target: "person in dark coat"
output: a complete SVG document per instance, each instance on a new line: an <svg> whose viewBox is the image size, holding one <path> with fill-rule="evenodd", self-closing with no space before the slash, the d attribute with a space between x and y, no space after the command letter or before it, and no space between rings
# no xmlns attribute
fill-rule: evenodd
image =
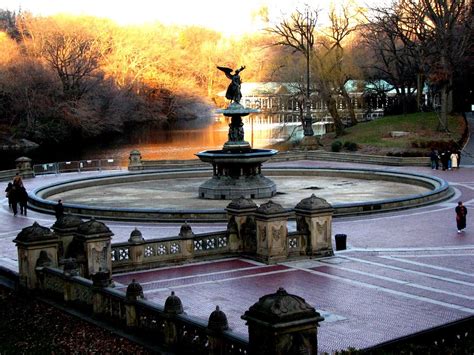
<svg viewBox="0 0 474 355"><path fill-rule="evenodd" d="M432 148L430 153L431 167L434 171L434 169L438 170L439 166L439 159L438 152L436 149Z"/></svg>
<svg viewBox="0 0 474 355"><path fill-rule="evenodd" d="M458 205L455 209L456 215L456 221L457 225L458 233L461 233L466 227L466 222L467 208L463 205L462 201L458 201Z"/></svg>
<svg viewBox="0 0 474 355"><path fill-rule="evenodd" d="M59 199L57 204L54 207L55 215L57 220L59 220L64 214L64 207L61 199Z"/></svg>
<svg viewBox="0 0 474 355"><path fill-rule="evenodd" d="M10 182L9 182L5 190L6 196L8 199L9 205L9 209L11 210L13 209L12 205L13 197L13 191L12 193L13 188L13 184Z"/></svg>
<svg viewBox="0 0 474 355"><path fill-rule="evenodd" d="M27 216L27 208L28 194L25 187L24 186L20 186L22 187L17 188L18 194L18 200L20 207L20 214Z"/></svg>

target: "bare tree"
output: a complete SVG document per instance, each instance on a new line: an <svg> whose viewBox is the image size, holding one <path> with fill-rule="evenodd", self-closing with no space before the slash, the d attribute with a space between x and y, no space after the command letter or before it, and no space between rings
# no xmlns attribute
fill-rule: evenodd
<svg viewBox="0 0 474 355"><path fill-rule="evenodd" d="M322 42L328 52L333 52L334 62L331 70L335 85L339 90L346 104L346 106L349 112L349 117L352 125L358 124L355 116L354 107L351 99L346 89L345 85L351 78L351 70L349 67L349 60L346 55L343 43L357 28L355 20L357 15L357 11L347 4L343 4L339 12L334 5L331 7L329 15L330 25L327 31L324 32L329 41Z"/></svg>
<svg viewBox="0 0 474 355"><path fill-rule="evenodd" d="M416 31L424 24L413 18L410 28L404 25L404 21L405 11L401 5L394 2L393 6L386 8L381 7L372 9L373 16L369 18L367 24L363 26L361 33L365 44L370 50L372 60L365 64L366 71L369 71L369 78L385 80L395 88L397 95L401 100L403 113L408 112L407 103L417 89L418 95L418 108L421 108L421 93L423 88L420 46L416 39Z"/></svg>
<svg viewBox="0 0 474 355"><path fill-rule="evenodd" d="M464 0L400 0L400 5L403 9L404 13L402 20L405 27L413 31L420 43L424 66L427 73L428 80L439 94L440 102L440 129L448 132L448 113L452 108L452 101L453 77L456 67L465 60L466 50L470 47L473 25L473 11L471 2ZM413 24L423 23L423 26L413 26Z"/></svg>
<svg viewBox="0 0 474 355"><path fill-rule="evenodd" d="M307 79L305 102L309 117L310 115L310 76L309 72L311 55L314 51L315 32L318 16L318 11L306 9L304 13L297 9L290 17L289 19L284 19L278 24L273 27L265 29L267 32L275 36L275 40L272 45L288 47L293 50L293 54L297 52L303 54L306 59L307 67L307 71L306 75ZM300 119L303 124L305 134L309 127L306 127L307 124L311 126L311 122L306 123L303 111L300 109Z"/></svg>

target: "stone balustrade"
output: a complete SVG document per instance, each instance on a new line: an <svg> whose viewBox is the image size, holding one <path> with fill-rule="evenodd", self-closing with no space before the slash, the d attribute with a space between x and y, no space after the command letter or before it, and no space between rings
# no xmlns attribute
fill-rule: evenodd
<svg viewBox="0 0 474 355"><path fill-rule="evenodd" d="M297 220L297 231L289 233L287 223L290 211L271 201L258 206L252 200L242 197L231 202L227 207L228 223L226 230L195 235L190 225L184 223L177 237L146 240L138 229L132 231L128 242L111 245L112 233L105 224L94 219L84 222L78 217L65 215L52 226L53 231L36 223L23 229L14 241L17 245L19 265L19 286L96 317L150 339L165 350L177 353L220 354L301 354L317 354L317 325L323 318L301 298L280 289L274 294L264 296L242 316L249 324L249 342L229 331L225 314L217 305L208 322L184 314L181 302L174 293L168 297L164 308L145 299L142 287L135 280L128 286L126 293L114 288L113 272L155 267L171 263L180 263L234 255L256 259L270 264L296 258L332 255L331 235L332 207L325 201L313 195L299 202L294 210ZM293 314L280 314L278 310L283 302Z"/></svg>

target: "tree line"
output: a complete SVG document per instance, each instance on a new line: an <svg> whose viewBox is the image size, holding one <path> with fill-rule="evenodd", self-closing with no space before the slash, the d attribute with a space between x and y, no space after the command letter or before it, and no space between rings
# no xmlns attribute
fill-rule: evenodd
<svg viewBox="0 0 474 355"><path fill-rule="evenodd" d="M268 21L266 31L236 39L229 39L214 31L196 26L167 26L160 24L136 26L120 26L109 20L90 17L54 16L42 17L23 12L0 11L0 132L42 143L61 143L122 134L140 125L172 126L179 121L211 116L217 93L227 87L227 80L216 68L216 64L233 68L246 64L245 81L280 81L294 84L301 117L307 101L306 63L310 68L310 93L323 99L335 123L337 134L343 134L344 122L357 123L347 85L348 80L360 79L373 85L358 88L366 95L384 97L389 89L395 89L399 105L390 109L395 113L435 109L439 111L440 129L447 130L447 114L454 109L463 110L472 98L473 62L473 5L468 0L394 0L391 6L364 10L349 0L343 4L329 8L326 19L321 19L321 12L310 7L299 9L275 24ZM343 97L348 108L344 118L336 106L336 96ZM429 108L421 96L424 86L429 88L430 95ZM260 14L264 20L269 9L262 8Z"/></svg>

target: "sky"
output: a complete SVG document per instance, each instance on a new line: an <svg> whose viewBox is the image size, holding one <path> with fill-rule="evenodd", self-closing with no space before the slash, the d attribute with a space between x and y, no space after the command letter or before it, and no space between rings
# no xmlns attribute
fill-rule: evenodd
<svg viewBox="0 0 474 355"><path fill-rule="evenodd" d="M318 7L329 7L330 1L300 0L239 0L234 2L217 0L84 0L0 0L0 9L6 9L17 12L19 8L32 12L34 15L45 16L61 13L65 13L78 15L82 14L109 18L120 24L140 24L157 21L167 24L190 25L198 25L211 28L227 35L237 35L258 30L263 27L262 23L255 19L254 13L263 6L268 6L271 19L275 20L297 8L303 9L306 3ZM365 0L364 4L368 2L373 3L378 0Z"/></svg>

